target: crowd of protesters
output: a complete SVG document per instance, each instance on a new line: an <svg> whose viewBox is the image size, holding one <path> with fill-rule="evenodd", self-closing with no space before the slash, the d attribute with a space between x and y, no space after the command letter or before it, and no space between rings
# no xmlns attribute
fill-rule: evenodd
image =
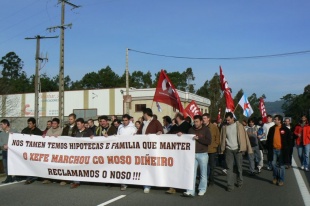
<svg viewBox="0 0 310 206"><path fill-rule="evenodd" d="M36 118L29 118L27 122L28 126L21 131L22 134L26 134L39 135L43 137L47 137L69 136L77 138L84 137L92 138L95 136L102 136L107 137L115 135L164 134L174 134L180 136L184 134L194 134L193 138L196 142L195 147L195 157L194 176L192 177L194 181L194 189L183 192L184 197L202 196L206 193L208 186L213 186L215 183L215 168L220 166L222 174L227 175L226 189L229 193L236 187L241 188L243 184L243 162L248 160L249 170L249 175L257 175L261 172L263 167L272 172L272 183L283 187L285 179L285 170L292 167L293 149L296 146L301 164L299 168L305 171L309 171L310 133L310 128L306 115L302 116L298 124L294 128L291 124L291 118L284 118L280 115L273 116L268 115L266 123L262 123L262 119L250 118L242 122L237 121L233 113L226 112L224 122L212 120L210 114L197 115L192 118L185 118L183 114L178 112L172 118L168 116L164 116L161 123L149 107L143 110L143 116L136 121L130 115L124 114L120 120L115 116L110 117L106 116L99 116L98 121L99 126L96 126L93 119L85 120L82 118L77 118L75 114L69 114L69 123L62 128L60 126L60 121L57 117L49 121L48 120L46 129L43 131L36 127ZM3 166L6 173L7 177L2 183L9 183L15 181L25 180L26 185L33 183L39 177L27 177L11 176L7 174L8 168L7 164L8 156L8 143L9 133L19 132L11 128L10 122L6 119L1 120L0 145L2 152ZM70 183L70 188L74 189L80 186L80 182L72 180L72 182L64 181L58 181L61 186ZM165 193L172 194L176 193L176 188L169 188ZM42 184L48 184L56 180L48 179L43 179ZM152 187L147 185L144 188L144 193L149 193ZM197 177L199 180L198 189L196 194L195 188ZM126 190L127 186L123 184L119 187L121 191ZM235 178L234 170L237 174Z"/></svg>

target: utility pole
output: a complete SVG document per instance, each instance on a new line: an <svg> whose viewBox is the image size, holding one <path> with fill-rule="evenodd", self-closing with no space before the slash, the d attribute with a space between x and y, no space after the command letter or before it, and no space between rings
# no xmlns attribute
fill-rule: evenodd
<svg viewBox="0 0 310 206"><path fill-rule="evenodd" d="M126 96L125 100L126 108L126 114L129 114L129 103L130 103L129 99L130 101L129 96L129 76L128 61L128 48L126 48L126 71L125 69L126 77Z"/></svg>
<svg viewBox="0 0 310 206"><path fill-rule="evenodd" d="M33 38L29 37L25 38L27 40L31 40L36 39L36 54L35 58L36 62L35 77L35 111L35 115L34 115L37 122L37 126L39 123L39 92L40 88L39 83L40 85L39 80L40 78L39 73L40 61L47 60L48 60L47 57L45 58L40 57L40 39L54 38L58 38L58 36L48 37L46 37L38 35Z"/></svg>
<svg viewBox="0 0 310 206"><path fill-rule="evenodd" d="M60 53L59 72L59 113L58 111L59 118L62 125L64 122L64 89L65 91L64 84L65 86L64 77L64 31L67 27L71 28L72 26L72 24L65 24L65 4L67 4L71 6L72 8L73 9L81 7L69 2L69 0L58 0L58 2L61 2L61 24L58 26L51 27L47 28L47 30L52 31L52 30L55 31L56 29L60 29Z"/></svg>

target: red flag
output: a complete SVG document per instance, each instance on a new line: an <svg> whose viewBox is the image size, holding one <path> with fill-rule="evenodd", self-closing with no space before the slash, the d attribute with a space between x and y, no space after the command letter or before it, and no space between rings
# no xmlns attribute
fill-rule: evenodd
<svg viewBox="0 0 310 206"><path fill-rule="evenodd" d="M180 98L175 88L169 78L164 71L165 70L161 70L157 86L153 100L154 101L161 102L170 105L181 112L184 110L180 100Z"/></svg>
<svg viewBox="0 0 310 206"><path fill-rule="evenodd" d="M218 111L217 121L219 124L221 117L221 109L220 107Z"/></svg>
<svg viewBox="0 0 310 206"><path fill-rule="evenodd" d="M185 107L185 112L193 119L194 116L197 115L202 115L202 114L200 109L194 100L192 100L189 105L187 105L186 109Z"/></svg>
<svg viewBox="0 0 310 206"><path fill-rule="evenodd" d="M263 98L260 98L259 107L262 117L263 124L264 123L268 122L267 121L267 115L265 107Z"/></svg>
<svg viewBox="0 0 310 206"><path fill-rule="evenodd" d="M222 70L221 65L220 68L220 77L221 89L224 93L226 102L226 112L234 112L235 108L233 99L231 93L231 88L228 87L228 83L225 78L223 73Z"/></svg>

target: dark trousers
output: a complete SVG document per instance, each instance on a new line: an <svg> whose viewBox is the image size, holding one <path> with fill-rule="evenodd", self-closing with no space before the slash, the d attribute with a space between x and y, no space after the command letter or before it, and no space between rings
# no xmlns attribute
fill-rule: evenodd
<svg viewBox="0 0 310 206"><path fill-rule="evenodd" d="M7 151L2 151L3 159L2 158L3 166L4 170L7 177L6 180L13 181L13 177L10 175L8 175L8 160Z"/></svg>
<svg viewBox="0 0 310 206"><path fill-rule="evenodd" d="M208 176L209 177L208 181L209 179L209 183L213 184L214 182L214 172L216 165L216 157L217 153L208 153L209 158L208 165L208 171L210 172Z"/></svg>
<svg viewBox="0 0 310 206"><path fill-rule="evenodd" d="M7 159L8 161L7 155L7 151L2 151L2 155L3 157L2 161L5 174L8 175L8 170Z"/></svg>
<svg viewBox="0 0 310 206"><path fill-rule="evenodd" d="M235 179L233 169L234 171L234 161L237 167L237 183L238 185L242 185L243 181L242 170L242 166L243 158L242 154L238 149L236 150L232 150L226 149L225 152L226 161L227 169L227 188L232 189L234 188Z"/></svg>

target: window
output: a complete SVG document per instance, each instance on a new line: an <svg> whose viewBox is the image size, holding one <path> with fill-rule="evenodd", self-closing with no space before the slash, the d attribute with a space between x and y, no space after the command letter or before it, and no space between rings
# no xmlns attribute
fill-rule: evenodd
<svg viewBox="0 0 310 206"><path fill-rule="evenodd" d="M141 112L146 108L146 104L136 104L135 107L135 112Z"/></svg>
<svg viewBox="0 0 310 206"><path fill-rule="evenodd" d="M76 114L77 118L84 118L84 120L86 120L92 118L97 117L97 109L74 109L73 112L74 113Z"/></svg>

